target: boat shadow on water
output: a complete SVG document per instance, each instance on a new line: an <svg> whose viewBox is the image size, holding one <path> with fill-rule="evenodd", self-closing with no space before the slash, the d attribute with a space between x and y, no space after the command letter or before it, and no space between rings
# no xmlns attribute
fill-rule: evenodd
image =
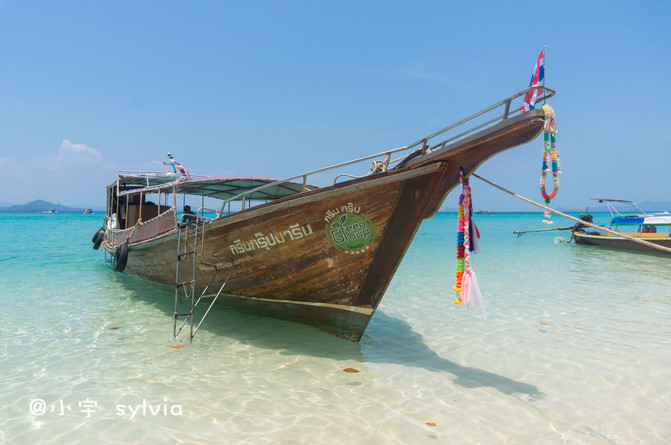
<svg viewBox="0 0 671 445"><path fill-rule="evenodd" d="M350 342L316 330L301 324L244 313L215 305L192 342L197 348L200 341L209 343L208 336L221 337L221 348L232 342L251 345L256 348L272 350L282 355L293 356L308 356L339 361L352 361L363 365L376 363L400 365L411 368L420 368L431 372L448 373L454 376L453 383L466 388L491 387L508 396L525 396L532 400L546 397L536 386L511 379L505 376L474 367L464 366L440 356L426 344L422 335L415 331L406 321L389 315L382 310L377 310L366 333L360 342ZM166 338L171 338L172 320L174 301L172 291L159 289L137 278L114 273L116 280L132 300L149 304L166 314ZM188 324L178 338L178 342L188 342ZM197 312L196 323L206 308Z"/></svg>
<svg viewBox="0 0 671 445"><path fill-rule="evenodd" d="M375 353L364 353L366 362L394 363L410 367L419 367L432 372L447 372L455 376L454 384L467 388L490 387L510 396L526 395L531 399L539 399L546 396L536 386L514 380L505 376L474 367L464 366L440 356L426 344L422 335L413 330L411 325L403 320L390 316L382 311L378 310L372 320L367 334L362 341L367 341L378 333L377 326L384 326L384 333L379 334L379 340L370 341L375 349Z"/></svg>

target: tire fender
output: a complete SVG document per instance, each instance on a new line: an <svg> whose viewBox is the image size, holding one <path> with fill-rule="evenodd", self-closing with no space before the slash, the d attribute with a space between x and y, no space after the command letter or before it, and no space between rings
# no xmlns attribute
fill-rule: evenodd
<svg viewBox="0 0 671 445"><path fill-rule="evenodd" d="M95 234L93 236L91 242L94 243L95 243L96 239L100 233L104 231L104 230L101 226L101 228L97 230Z"/></svg>
<svg viewBox="0 0 671 445"><path fill-rule="evenodd" d="M123 272L126 267L128 256L128 252L129 248L127 242L118 247L114 255L113 262L113 270L119 272Z"/></svg>
<svg viewBox="0 0 671 445"><path fill-rule="evenodd" d="M94 236L92 241L93 243L93 248L94 250L98 250L104 238L104 232L100 229Z"/></svg>

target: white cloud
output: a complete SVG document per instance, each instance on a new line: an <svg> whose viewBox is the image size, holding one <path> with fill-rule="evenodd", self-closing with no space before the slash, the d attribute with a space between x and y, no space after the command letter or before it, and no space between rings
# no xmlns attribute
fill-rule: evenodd
<svg viewBox="0 0 671 445"><path fill-rule="evenodd" d="M7 167L11 165L12 163L12 159L8 157L0 157L0 167Z"/></svg>
<svg viewBox="0 0 671 445"><path fill-rule="evenodd" d="M102 154L95 149L89 147L84 144L73 144L70 140L66 139L62 142L56 161L82 163L99 163L103 159Z"/></svg>
<svg viewBox="0 0 671 445"><path fill-rule="evenodd" d="M36 161L50 170L59 171L70 168L77 168L83 165L103 164L103 155L95 149L83 144L74 144L69 139L65 139L61 144L60 148L57 154L53 154Z"/></svg>

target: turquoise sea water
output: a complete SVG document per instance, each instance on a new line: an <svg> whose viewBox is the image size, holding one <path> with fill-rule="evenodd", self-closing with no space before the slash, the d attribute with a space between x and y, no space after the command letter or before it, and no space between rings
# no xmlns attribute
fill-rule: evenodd
<svg viewBox="0 0 671 445"><path fill-rule="evenodd" d="M476 311L452 304L455 266L456 214L441 214L424 222L360 343L347 342L296 324L215 308L190 346L175 349L172 334L173 294L137 279L113 272L101 253L91 249L91 238L102 222L102 215L0 214L0 293L4 302L0 314L0 443L16 444L117 443L267 444L300 443L409 444L537 443L542 444L670 444L671 440L671 257L621 252L552 242L556 236L568 236L568 232L535 233L518 238L511 232L547 228L540 214L501 214L475 217L481 233L481 252L472 259L489 317L482 321ZM573 224L554 216L555 227ZM594 222L605 223L608 215L597 215Z"/></svg>

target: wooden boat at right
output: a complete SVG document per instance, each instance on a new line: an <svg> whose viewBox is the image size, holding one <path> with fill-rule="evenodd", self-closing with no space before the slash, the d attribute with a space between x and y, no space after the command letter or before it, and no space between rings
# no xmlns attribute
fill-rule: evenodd
<svg viewBox="0 0 671 445"><path fill-rule="evenodd" d="M609 199L596 199L599 203L606 204L611 214L611 219L609 229L616 232L620 232L637 240L646 241L655 245L664 247L671 248L671 212L649 214L645 212L633 201ZM577 244L605 247L610 249L627 250L660 253L660 249L609 233L603 230L588 229L579 225L574 229L573 238ZM634 208L634 213L622 215L615 207L616 204L628 205ZM589 218L585 220L591 223L591 215L584 215L580 218Z"/></svg>

